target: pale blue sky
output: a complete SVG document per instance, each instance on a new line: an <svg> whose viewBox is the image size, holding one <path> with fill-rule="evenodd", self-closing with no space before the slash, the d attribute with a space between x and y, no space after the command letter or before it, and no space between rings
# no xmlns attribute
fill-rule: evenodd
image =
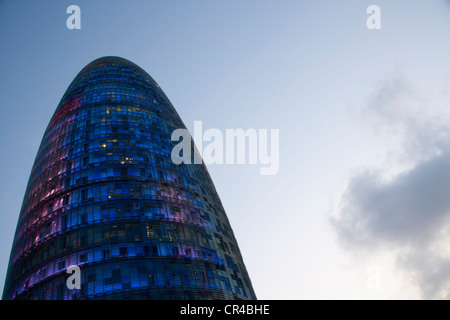
<svg viewBox="0 0 450 320"><path fill-rule="evenodd" d="M251 128L280 129L280 170L276 176L260 176L258 166L242 165L212 165L209 169L237 238L258 299L420 297L420 284L403 279L413 271L400 268L395 262L395 253L382 249L379 254L361 257L343 248L329 219L331 214L342 212L339 205L348 183L355 174L373 167L394 174L418 163L405 163L397 152L404 141L402 133L383 125L392 119L386 116L381 124L367 107L375 97L385 87L399 79L426 103L438 101L446 106L450 81L448 62L450 54L450 2L443 0L366 0L196 1L22 1L2 0L0 4L0 96L2 100L0 123L0 168L1 172L0 199L3 208L0 227L0 285L2 289L14 232L28 178L42 135L62 95L78 72L91 61L101 56L116 55L131 60L149 73L161 86L191 131L194 120L202 120L204 129ZM381 6L382 30L368 30L366 9L371 3ZM366 286L366 268L372 265L379 266L383 272L380 289L372 290ZM71 3L81 7L81 30L68 30L66 9ZM397 99L394 93L393 110L403 103L408 114L408 101ZM439 112L429 116L439 119Z"/></svg>

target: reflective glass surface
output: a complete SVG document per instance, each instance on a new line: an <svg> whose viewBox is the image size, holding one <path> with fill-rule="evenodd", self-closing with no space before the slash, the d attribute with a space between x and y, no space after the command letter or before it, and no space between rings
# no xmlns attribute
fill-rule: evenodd
<svg viewBox="0 0 450 320"><path fill-rule="evenodd" d="M174 108L157 83L143 70L128 60L116 57L104 57L91 62L75 78L61 100L45 132L34 163L25 194L13 244L3 296L4 299L252 299L256 298L233 232L205 165L174 165L171 160L171 151L175 143L170 140L173 130L185 127ZM66 282L68 275L65 270L71 265L78 265L81 270L81 289L67 289Z"/></svg>

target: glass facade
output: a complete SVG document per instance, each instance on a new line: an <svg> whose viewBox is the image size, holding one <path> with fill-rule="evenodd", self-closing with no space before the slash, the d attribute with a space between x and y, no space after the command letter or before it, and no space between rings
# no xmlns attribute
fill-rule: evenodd
<svg viewBox="0 0 450 320"><path fill-rule="evenodd" d="M3 299L256 299L252 286L231 227L207 170L203 164L175 165L171 160L171 151L176 142L170 141L173 130L185 127L174 108L157 83L142 69L128 60L116 57L103 57L87 65L75 78L61 100L45 132L33 166L22 205L12 249L3 295ZM79 265L81 272L81 289L68 289L66 283L68 276L66 269L71 265Z"/></svg>

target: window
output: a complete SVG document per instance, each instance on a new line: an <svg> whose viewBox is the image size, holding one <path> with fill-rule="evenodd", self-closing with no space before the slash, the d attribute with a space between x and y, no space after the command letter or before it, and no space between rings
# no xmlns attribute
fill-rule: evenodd
<svg viewBox="0 0 450 320"><path fill-rule="evenodd" d="M69 195L65 195L67 196L64 196L63 201L63 205L65 206L69 204Z"/></svg>
<svg viewBox="0 0 450 320"><path fill-rule="evenodd" d="M39 280L41 280L45 278L46 276L46 269L44 269L40 271L38 276Z"/></svg>
<svg viewBox="0 0 450 320"><path fill-rule="evenodd" d="M122 257L127 257L128 255L128 248L126 247L120 247L119 250L119 255Z"/></svg>
<svg viewBox="0 0 450 320"><path fill-rule="evenodd" d="M85 189L81 191L81 201L86 201L87 199L87 189Z"/></svg>
<svg viewBox="0 0 450 320"><path fill-rule="evenodd" d="M80 245L81 247L85 247L87 244L87 237L88 236L84 235L80 237Z"/></svg>
<svg viewBox="0 0 450 320"><path fill-rule="evenodd" d="M113 270L112 273L112 279L113 283L120 283L121 281L121 271L119 270Z"/></svg>
<svg viewBox="0 0 450 320"><path fill-rule="evenodd" d="M67 227L68 222L68 218L67 215L65 215L61 217L61 225L62 229L66 229Z"/></svg>
<svg viewBox="0 0 450 320"><path fill-rule="evenodd" d="M58 263L58 267L57 265L58 270L61 270L65 268L65 261L61 261L59 262Z"/></svg>
<svg viewBox="0 0 450 320"><path fill-rule="evenodd" d="M65 249L66 247L66 237L64 237L60 239L60 247L61 249Z"/></svg>

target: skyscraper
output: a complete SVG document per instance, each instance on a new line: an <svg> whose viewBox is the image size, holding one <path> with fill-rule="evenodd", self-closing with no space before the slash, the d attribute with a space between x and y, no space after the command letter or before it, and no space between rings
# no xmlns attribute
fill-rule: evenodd
<svg viewBox="0 0 450 320"><path fill-rule="evenodd" d="M185 127L174 108L157 83L143 70L128 60L117 57L103 57L92 62L82 69L64 94L45 132L32 169L20 213L6 277L3 299L256 299L254 292L230 224L204 164L176 165L171 161L171 152L175 142L171 142L171 134L176 129ZM81 289L69 289L66 284L68 266L80 266Z"/></svg>

